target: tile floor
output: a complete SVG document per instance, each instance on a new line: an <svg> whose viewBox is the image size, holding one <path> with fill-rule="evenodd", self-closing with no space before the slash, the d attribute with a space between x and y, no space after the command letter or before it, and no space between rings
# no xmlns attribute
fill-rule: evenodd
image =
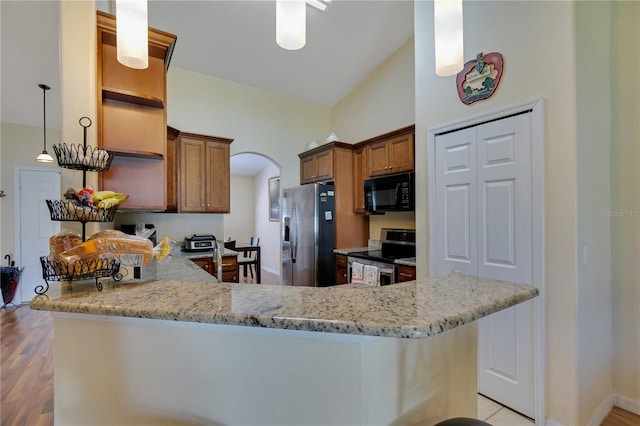
<svg viewBox="0 0 640 426"><path fill-rule="evenodd" d="M494 426L530 426L535 425L533 421L481 395L478 395L478 418L489 423Z"/></svg>

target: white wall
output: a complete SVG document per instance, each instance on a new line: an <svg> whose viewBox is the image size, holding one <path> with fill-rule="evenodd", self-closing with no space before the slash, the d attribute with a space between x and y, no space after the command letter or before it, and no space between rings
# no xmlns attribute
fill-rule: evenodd
<svg viewBox="0 0 640 426"><path fill-rule="evenodd" d="M612 100L611 201L611 210L622 212L621 216L611 216L612 228L613 337L614 372L613 379L614 390L623 397L617 403L629 403L636 413L640 414L640 266L638 259L640 251L640 172L638 165L640 161L640 83L638 79L640 72L640 50L638 46L640 38L640 2L613 2L611 11L612 47Z"/></svg>
<svg viewBox="0 0 640 426"><path fill-rule="evenodd" d="M572 2L486 2L464 2L464 15L474 19L464 19L465 60L473 59L480 52L498 51L505 57L505 68L500 86L490 99L466 106L459 100L455 87L455 77L439 77L435 75L432 25L424 25L433 21L433 2L415 2L416 100L416 165L426 162L426 132L430 127L494 111L543 96L546 102L545 159L545 218L547 306L547 416L564 424L580 424L577 372L578 350L576 339L577 320L576 295L576 127L575 111L574 16ZM416 212L416 227L418 231L418 274L423 275L427 261L427 200L419 197ZM426 168L418 166L416 176L418 189L426 190Z"/></svg>

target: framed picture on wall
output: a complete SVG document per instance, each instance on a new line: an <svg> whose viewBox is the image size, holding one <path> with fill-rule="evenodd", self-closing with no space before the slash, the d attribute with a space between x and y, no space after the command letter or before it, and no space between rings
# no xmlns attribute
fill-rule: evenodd
<svg viewBox="0 0 640 426"><path fill-rule="evenodd" d="M280 206L279 202L280 182L280 176L277 177L272 177L268 179L268 190L269 212L269 221L280 221Z"/></svg>

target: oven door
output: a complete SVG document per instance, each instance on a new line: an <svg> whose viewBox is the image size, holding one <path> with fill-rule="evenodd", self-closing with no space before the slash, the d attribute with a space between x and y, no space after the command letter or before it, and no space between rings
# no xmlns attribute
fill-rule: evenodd
<svg viewBox="0 0 640 426"><path fill-rule="evenodd" d="M348 257L347 268L347 275L349 282L351 282L352 272L352 263L356 262L360 263L364 265L369 265L376 266L378 270L380 286L387 285L395 283L395 264L391 263L379 262L366 259L359 258L353 257Z"/></svg>

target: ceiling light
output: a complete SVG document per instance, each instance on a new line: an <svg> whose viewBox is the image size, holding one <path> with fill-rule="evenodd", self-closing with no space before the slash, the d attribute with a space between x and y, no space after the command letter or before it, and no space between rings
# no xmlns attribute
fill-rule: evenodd
<svg viewBox="0 0 640 426"><path fill-rule="evenodd" d="M50 87L44 84L37 85L43 90L43 119L44 139L43 150L41 154L37 156L36 161L40 162L49 163L53 162L53 159L51 155L49 155L46 149L46 90L50 90Z"/></svg>
<svg viewBox="0 0 640 426"><path fill-rule="evenodd" d="M436 74L440 76L450 76L455 75L463 69L463 11L462 0L434 0L434 25L435 47L435 60Z"/></svg>
<svg viewBox="0 0 640 426"><path fill-rule="evenodd" d="M147 0L116 0L116 23L117 45L117 61L128 67L138 69L146 69L148 66L148 29Z"/></svg>
<svg viewBox="0 0 640 426"><path fill-rule="evenodd" d="M279 46L288 50L297 50L302 48L306 43L306 2L303 0L276 0L276 41Z"/></svg>

